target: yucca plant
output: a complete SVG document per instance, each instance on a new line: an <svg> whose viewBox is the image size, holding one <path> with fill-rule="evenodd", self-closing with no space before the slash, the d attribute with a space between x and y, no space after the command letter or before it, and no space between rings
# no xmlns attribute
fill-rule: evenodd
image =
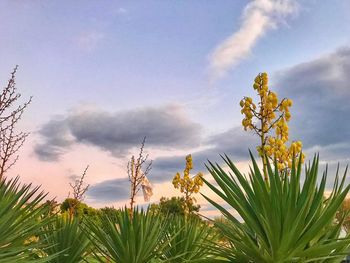
<svg viewBox="0 0 350 263"><path fill-rule="evenodd" d="M50 218L42 218L42 215L47 214L47 206L40 204L46 196L43 192L38 193L39 187L33 187L30 185L20 185L18 176L17 178L9 180L2 180L0 183L0 263L6 263L29 262L33 257L33 250L43 248L43 244L36 238L43 226L49 223ZM42 261L35 258L34 262L40 262Z"/></svg>
<svg viewBox="0 0 350 263"><path fill-rule="evenodd" d="M114 262L120 263L124 262L133 263L140 263L159 262L160 254L165 244L166 240L167 221L158 216L154 215L150 212L134 209L132 219L128 210L125 209L119 212L114 219L110 218L105 219L103 228L92 221L87 220L86 225L86 231L97 250L95 254L96 258L101 262L106 262L106 258Z"/></svg>
<svg viewBox="0 0 350 263"><path fill-rule="evenodd" d="M247 178L241 173L227 156L223 158L230 172L226 172L217 164L209 163L208 169L218 185L216 186L205 180L206 184L220 197L239 214L240 220L236 217L234 212L230 211L211 199L206 197L209 202L219 209L224 216L229 220L230 224L216 223L225 237L226 243L216 247L216 254L221 256L230 262L269 262L273 263L286 262L339 262L349 250L350 237L339 238L341 224L334 224L334 218L339 207L349 191L349 185L345 186L345 174L340 180L337 172L332 190L329 195L325 192L326 185L327 169L323 174L318 183L318 165L319 159L316 155L311 164L305 168L303 183L301 183L302 168L300 159L298 164L293 163L291 171L281 172L267 164L268 182L264 180L263 175L252 155L251 156L253 166Z"/></svg>
<svg viewBox="0 0 350 263"><path fill-rule="evenodd" d="M48 255L57 255L47 262L54 263L75 263L83 261L90 243L88 238L85 233L81 229L82 226L80 220L76 217L71 216L68 214L63 214L61 215L56 215L52 223L49 224L43 228L43 232L40 238L42 239L43 243L47 244L47 248L43 251Z"/></svg>
<svg viewBox="0 0 350 263"><path fill-rule="evenodd" d="M213 258L211 252L211 244L216 242L216 234L213 228L208 226L207 224L196 217L175 216L171 218L168 228L169 243L167 245L163 250L163 254L162 259L166 262L172 263L193 262L199 262L204 259L208 260Z"/></svg>

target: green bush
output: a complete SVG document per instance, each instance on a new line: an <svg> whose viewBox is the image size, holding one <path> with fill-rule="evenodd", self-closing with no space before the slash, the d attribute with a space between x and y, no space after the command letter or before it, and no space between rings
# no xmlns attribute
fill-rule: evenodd
<svg viewBox="0 0 350 263"><path fill-rule="evenodd" d="M105 224L103 228L99 227L99 225L90 220L86 220L86 232L97 251L94 256L101 262L106 262L106 258L110 259L112 262L147 263L155 261L159 258L166 241L167 221L162 218L164 217L155 216L153 213L134 210L131 218L129 214L129 210L124 209L114 218L106 218Z"/></svg>
<svg viewBox="0 0 350 263"><path fill-rule="evenodd" d="M162 252L162 258L165 262L174 263L195 262L212 259L211 254L211 244L216 242L217 236L212 227L208 226L205 222L198 218L193 217L176 216L171 218L167 231L168 239L167 245Z"/></svg>
<svg viewBox="0 0 350 263"><path fill-rule="evenodd" d="M67 213L62 215L56 215L52 223L49 224L43 228L43 233L39 236L43 243L47 244L47 248L43 250L48 256L56 256L47 262L54 263L76 263L80 262L85 258L87 249L88 249L90 243L89 240L85 234L81 229L81 224L80 220L76 217L70 217Z"/></svg>
<svg viewBox="0 0 350 263"><path fill-rule="evenodd" d="M216 225L221 231L227 241L219 246L215 246L217 255L224 257L222 261L239 262L257 262L261 263L268 262L274 263L285 262L339 262L349 250L349 237L339 238L341 224L334 224L335 215L347 194L350 186L345 186L345 174L340 180L337 173L331 194L327 195L325 191L327 172L326 170L318 183L318 156L314 158L312 164L306 167L302 185L301 178L302 169L300 159L297 166L294 162L290 172L281 172L267 164L268 176L268 182L264 181L262 173L252 155L251 157L253 165L248 176L243 176L227 156L223 158L230 171L226 172L217 164L210 163L208 167L209 171L215 180L218 186L205 181L212 190L237 212L241 219L237 218L234 213L206 196L208 201L220 210L230 223L228 224L216 222Z"/></svg>
<svg viewBox="0 0 350 263"><path fill-rule="evenodd" d="M187 213L186 208L186 202L184 197L173 196L172 198L161 197L160 202L157 204L152 204L150 207L151 210L159 214L167 216L169 215L178 216L185 216L186 214L190 214L194 216L199 212L200 206L198 205L190 204L188 210L189 210Z"/></svg>
<svg viewBox="0 0 350 263"><path fill-rule="evenodd" d="M0 183L0 263L11 263L35 261L36 262L41 262L40 260L34 259L34 251L45 247L37 236L43 227L49 223L50 218L48 217L42 218L42 216L48 213L48 206L39 204L42 202L46 195L42 193L38 193L39 189L38 187L33 188L30 184L21 186L19 183L19 177L12 180L2 180Z"/></svg>

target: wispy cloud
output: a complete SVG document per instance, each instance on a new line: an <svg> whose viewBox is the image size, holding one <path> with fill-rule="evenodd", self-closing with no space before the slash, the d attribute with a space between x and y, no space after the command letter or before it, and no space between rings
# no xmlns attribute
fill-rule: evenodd
<svg viewBox="0 0 350 263"><path fill-rule="evenodd" d="M128 13L128 12L125 8L121 7L117 9L116 14L120 15L124 15Z"/></svg>
<svg viewBox="0 0 350 263"><path fill-rule="evenodd" d="M75 40L76 45L82 50L85 51L89 51L87 52L93 51L104 38L104 34L100 32L94 31L87 31L89 32L84 32L79 35L78 36Z"/></svg>
<svg viewBox="0 0 350 263"><path fill-rule="evenodd" d="M211 78L215 80L225 75L226 72L237 65L240 61L249 56L252 49L258 40L265 35L267 31L277 28L279 24L283 23L288 16L297 12L297 4L295 0L254 0L247 5L244 9L242 17L242 21L239 29L220 44L216 48L210 57L210 62Z"/></svg>

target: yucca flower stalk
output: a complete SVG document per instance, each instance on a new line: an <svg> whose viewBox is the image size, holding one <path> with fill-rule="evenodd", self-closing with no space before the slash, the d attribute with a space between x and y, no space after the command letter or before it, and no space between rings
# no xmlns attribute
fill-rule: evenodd
<svg viewBox="0 0 350 263"><path fill-rule="evenodd" d="M191 177L190 172L193 168L192 154L190 154L186 156L186 164L185 168L183 172L183 176L182 178L179 172L177 172L172 181L172 183L175 189L179 189L181 193L185 194L184 195L185 203L184 211L185 209L186 214L189 214L192 206L193 207L195 205L196 201L195 197L193 195L199 192L201 187L203 186L203 179L202 181L203 174L200 172L195 175L196 176Z"/></svg>
<svg viewBox="0 0 350 263"><path fill-rule="evenodd" d="M273 160L275 159L277 167L280 171L285 170L290 170L293 161L297 160L300 154L302 160L304 160L304 156L302 153L302 145L301 141L294 141L289 144L289 128L288 123L291 118L290 108L293 104L291 99L285 98L279 100L277 94L269 88L268 74L265 72L258 74L254 81L253 88L256 92L259 98L258 103L254 103L252 97L244 97L240 102L241 112L244 116L242 123L244 130L253 130L260 140L260 145L256 148L262 160L264 179L268 181L267 168L267 159Z"/></svg>
<svg viewBox="0 0 350 263"><path fill-rule="evenodd" d="M269 263L292 262L339 262L349 250L350 241L349 236L340 239L341 224L334 224L335 215L347 194L350 186L345 184L346 171L340 180L337 172L331 193L327 196L325 191L326 189L327 169L323 174L318 183L318 169L319 157L315 156L311 164L305 168L303 183L301 183L302 166L300 157L298 163L293 162L290 173L279 171L276 164L274 168L267 162L267 174L270 182L266 182L254 158L251 153L252 165L248 178L241 173L227 156L222 157L230 171L226 172L217 164L209 163L208 169L218 185L218 187L204 179L205 183L227 204L237 212L241 219L237 218L235 214L210 198L204 196L208 201L221 211L230 223L216 223L227 241L226 245L216 246L216 254L222 256L226 262L254 262Z"/></svg>

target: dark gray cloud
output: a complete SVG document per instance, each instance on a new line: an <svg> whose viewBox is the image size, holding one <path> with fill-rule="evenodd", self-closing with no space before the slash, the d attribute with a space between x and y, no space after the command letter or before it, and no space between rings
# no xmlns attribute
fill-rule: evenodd
<svg viewBox="0 0 350 263"><path fill-rule="evenodd" d="M294 103L292 110L291 131L292 139L302 140L305 147L308 158L312 158L315 152L320 152L320 173L325 169L325 163L329 164L329 180L327 185L330 189L338 161L344 166L350 159L350 106L350 48L343 48L333 53L306 63L303 63L277 73L274 77L275 81L272 86L278 87L277 91L280 96L293 99ZM216 134L202 141L202 145L209 146L204 150L192 153L195 168L192 172L205 171L206 160L221 162L219 155L225 153L235 162L249 159L248 148L255 152L255 147L258 143L257 138L252 132L244 132L240 126L222 133ZM170 181L176 172L180 172L184 169L185 161L185 156L158 157L154 162L153 168L149 176L151 181L155 183ZM210 210L210 207L203 207L203 210ZM100 194L104 196L104 190Z"/></svg>
<svg viewBox="0 0 350 263"><path fill-rule="evenodd" d="M185 161L185 156L170 156L168 157L162 157L156 158L153 162L152 169L149 175L149 179L154 183L166 182L167 181L169 182L176 173L177 172L179 172L184 169Z"/></svg>
<svg viewBox="0 0 350 263"><path fill-rule="evenodd" d="M43 144L38 144L34 146L34 152L35 154L40 160L45 161L58 161L60 155L61 156L64 152L62 147L55 146L47 143L41 143Z"/></svg>
<svg viewBox="0 0 350 263"><path fill-rule="evenodd" d="M256 138L250 133L246 133L240 128L234 128L225 132L211 136L205 140L205 144L210 148L200 151L191 153L193 158L194 169L191 172L195 174L200 171L206 171L205 163L209 160L213 162L223 162L220 158L220 154L226 154L231 157L233 161L240 161L249 159L248 148L254 149L254 145L256 145ZM117 179L115 180L107 180L95 185L91 186L87 194L88 197L100 202L107 201L114 201L126 199L129 197L129 183L127 179ZM179 156L160 157L154 160L153 163L152 169L148 177L151 183L155 183L170 182L176 173L177 172L183 173L182 172L185 166L185 155Z"/></svg>
<svg viewBox="0 0 350 263"><path fill-rule="evenodd" d="M235 162L249 159L249 149L255 150L255 146L257 143L257 138L250 132L245 132L241 127L237 127L221 133L211 136L204 141L204 145L208 145L207 149L191 153L193 158L194 168L192 172L196 173L200 171L206 171L205 163L206 165L209 161L213 162L222 162L220 155L226 154ZM150 175L150 179L154 182L162 182L171 180L174 175L178 172L182 172L185 165L185 156L173 156L169 157L160 157L153 161L153 168Z"/></svg>
<svg viewBox="0 0 350 263"><path fill-rule="evenodd" d="M68 124L65 119L56 116L57 120L51 120L41 128L39 132L44 139L44 143L40 143L34 146L34 152L41 160L48 161L56 161L60 155L64 154L65 151L68 150L73 143L69 130Z"/></svg>
<svg viewBox="0 0 350 263"><path fill-rule="evenodd" d="M129 198L130 191L129 186L130 188L129 182L127 178L118 178L120 179L107 180L90 186L88 192L87 190L87 195L89 199L91 199L96 202L112 202L117 201L124 200Z"/></svg>
<svg viewBox="0 0 350 263"><path fill-rule="evenodd" d="M300 64L276 74L277 81L272 85L278 88L278 94L282 97L292 98L294 102L292 109L291 131L292 139L302 140L306 150L307 156L311 158L315 152L320 152L320 159L330 163L330 176L334 171L335 163L340 162L344 164L350 159L350 110L350 48L343 48L331 54L309 62ZM205 170L204 164L207 160L221 162L219 155L225 153L235 161L249 160L248 148L255 152L255 147L258 143L255 135L251 132L244 132L240 126L222 133L214 135L206 139L203 144L211 147L202 151L192 153L196 170ZM184 165L184 156L160 158L155 160L152 174L156 182L169 181L175 173L182 170Z"/></svg>
<svg viewBox="0 0 350 263"><path fill-rule="evenodd" d="M36 145L35 152L38 157L43 160L56 160L75 143L80 143L95 146L117 157L124 157L130 149L139 145L145 135L147 138L147 146L150 147L171 149L188 148L198 146L200 139L200 133L201 129L200 125L188 119L186 115L179 106L169 106L168 107L152 108L143 108L135 110L125 111L110 113L102 111L85 111L78 113L72 113L60 120L52 120L45 124L39 132L42 138L43 142Z"/></svg>
<svg viewBox="0 0 350 263"><path fill-rule="evenodd" d="M274 86L279 87L278 92L281 96L292 98L294 102L292 110L291 133L295 139L301 139L306 148L320 150L322 159L322 150L323 148L328 159L334 157L343 159L350 157L350 148L348 147L350 142L350 124L349 120L350 112L350 47L340 49L333 53L328 55L306 63L300 64L276 74L277 80Z"/></svg>
<svg viewBox="0 0 350 263"><path fill-rule="evenodd" d="M213 148L203 151L202 155L208 159L214 161L218 159L219 154L226 154L236 161L240 161L245 160L250 157L248 155L248 151L250 148L253 152L258 143L257 136L251 131L245 132L242 127L235 127L226 131L212 136L207 139L207 144L215 146Z"/></svg>

